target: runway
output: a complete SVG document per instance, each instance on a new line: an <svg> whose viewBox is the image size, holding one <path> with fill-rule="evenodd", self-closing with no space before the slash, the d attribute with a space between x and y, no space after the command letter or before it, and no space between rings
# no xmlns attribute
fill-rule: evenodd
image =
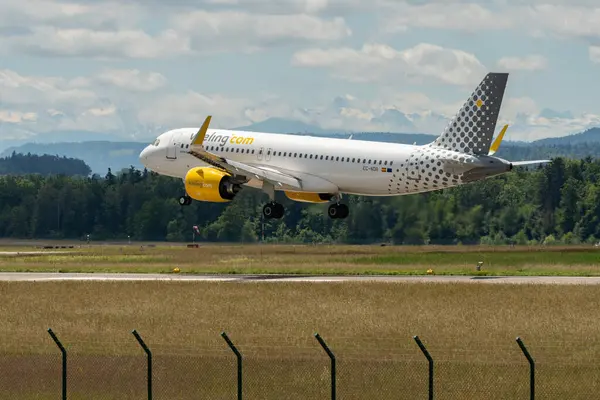
<svg viewBox="0 0 600 400"><path fill-rule="evenodd" d="M311 282L321 283L342 282L366 282L445 283L504 284L541 284L564 285L600 285L600 277L556 277L546 276L542 277L528 276L493 277L487 276L437 276L433 275L425 276L340 276L262 275L197 275L175 274L149 274L109 273L31 273L1 272L0 281L38 282L59 281L175 281L198 282Z"/></svg>

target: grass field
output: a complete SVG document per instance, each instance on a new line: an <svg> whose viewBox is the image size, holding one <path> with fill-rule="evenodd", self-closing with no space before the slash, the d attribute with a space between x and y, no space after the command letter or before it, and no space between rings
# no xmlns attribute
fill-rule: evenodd
<svg viewBox="0 0 600 400"><path fill-rule="evenodd" d="M600 388L598 357L600 353L600 292L596 286L505 285L396 283L142 282L101 283L61 282L44 283L0 282L0 398L29 399L55 399L60 395L60 353L45 330L51 326L69 350L69 399L135 399L145 397L145 357L130 331L136 328L154 352L154 398L183 399L235 399L235 358L219 334L226 330L244 355L244 393L246 399L326 399L329 392L329 361L312 334L319 332L338 357L338 395L344 399L410 399L427 398L427 364L412 337L419 334L435 359L435 399L493 399L528 398L528 366L514 339L521 336L537 361L537 398L593 399ZM170 272L177 266L184 273L393 274L425 274L430 267L436 274L503 275L600 275L600 249L592 247L507 247L457 246L451 247L202 245L195 250L180 246L83 246L58 254L26 255L2 252L35 251L31 246L0 246L0 271L125 272ZM477 261L484 261L483 271L475 272Z"/></svg>
<svg viewBox="0 0 600 400"><path fill-rule="evenodd" d="M177 266L183 273L280 274L375 274L408 275L426 274L429 268L436 274L475 275L559 275L600 276L600 248L591 246L548 247L470 246L355 246L229 245L202 245L198 248L187 248L183 245L153 247L134 245L117 246L84 246L70 250L61 250L67 254L15 255L0 254L0 271L105 272L170 272ZM0 251L31 251L33 248L3 246ZM484 263L482 271L476 271L475 267L480 260Z"/></svg>
<svg viewBox="0 0 600 400"><path fill-rule="evenodd" d="M537 361L538 398L590 399L598 394L600 294L596 286L577 286L369 283L262 283L143 282L96 283L64 282L40 283L0 282L1 337L0 346L0 398L50 399L60 397L60 354L45 329L52 327L69 351L69 399L132 399L145 397L145 358L130 331L136 328L154 352L155 398L184 399L200 398L235 399L235 358L219 335L225 329L245 357L244 392L247 399L327 399L329 388L328 359L312 335L318 331L338 357L338 395L345 399L426 399L427 365L412 336L419 335L436 361L436 399L492 399L527 398L528 367L514 339L520 335Z"/></svg>

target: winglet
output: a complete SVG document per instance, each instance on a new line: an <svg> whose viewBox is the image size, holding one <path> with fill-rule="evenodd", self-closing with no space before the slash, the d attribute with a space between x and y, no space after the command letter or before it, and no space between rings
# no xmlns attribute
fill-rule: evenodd
<svg viewBox="0 0 600 400"><path fill-rule="evenodd" d="M496 139L493 143L488 154L491 155L495 154L498 150L503 139L503 137L508 127L508 125L504 125L504 126L500 133Z"/></svg>
<svg viewBox="0 0 600 400"><path fill-rule="evenodd" d="M211 120L211 116L208 116L199 130L194 139L192 142L192 145L202 145L203 142L209 126Z"/></svg>

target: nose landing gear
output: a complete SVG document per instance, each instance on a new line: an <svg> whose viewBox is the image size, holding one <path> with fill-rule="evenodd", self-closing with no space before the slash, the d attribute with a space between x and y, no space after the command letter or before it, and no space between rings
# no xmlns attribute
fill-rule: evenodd
<svg viewBox="0 0 600 400"><path fill-rule="evenodd" d="M191 205L192 201L192 198L187 195L182 195L178 200L180 206L187 206Z"/></svg>

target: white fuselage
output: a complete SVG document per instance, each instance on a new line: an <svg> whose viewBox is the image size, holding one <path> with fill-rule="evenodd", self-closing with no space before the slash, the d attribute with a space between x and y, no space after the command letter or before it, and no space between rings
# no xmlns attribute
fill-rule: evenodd
<svg viewBox="0 0 600 400"><path fill-rule="evenodd" d="M297 135L209 129L202 144L206 151L225 158L252 166L269 167L301 178L305 184L303 191L331 193L331 189L341 193L375 196L399 195L436 190L458 185L475 179L463 180L463 172L486 163L507 165L502 160L487 156L476 156L435 148L429 145L421 146ZM181 128L164 133L141 153L140 160L147 168L160 174L183 179L191 168L209 166L188 153L190 145L199 128ZM451 172L444 160L452 159L472 167ZM262 181L252 178L246 185L258 188L262 188Z"/></svg>

